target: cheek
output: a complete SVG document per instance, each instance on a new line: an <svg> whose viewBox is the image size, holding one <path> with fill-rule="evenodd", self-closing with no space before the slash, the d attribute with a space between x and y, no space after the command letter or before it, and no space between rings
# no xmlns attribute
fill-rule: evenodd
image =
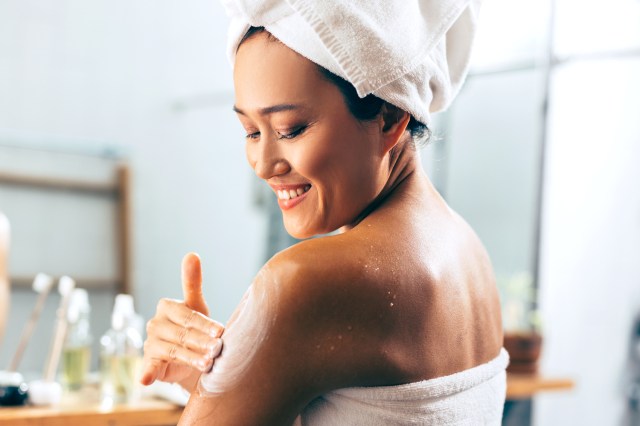
<svg viewBox="0 0 640 426"><path fill-rule="evenodd" d="M312 180L317 179L326 178L326 171L332 167L332 159L335 159L335 153L333 151L330 143L326 143L322 140L317 140L316 142L300 148L292 155L291 160L295 165L294 167L303 175Z"/></svg>
<svg viewBox="0 0 640 426"><path fill-rule="evenodd" d="M324 180L329 179L333 176L337 178L350 170L358 156L354 154L354 145L358 145L357 138L362 136L343 124L339 123L331 123L316 133L309 135L308 143L302 142L291 158L299 172L310 179L319 179L318 184L322 184Z"/></svg>

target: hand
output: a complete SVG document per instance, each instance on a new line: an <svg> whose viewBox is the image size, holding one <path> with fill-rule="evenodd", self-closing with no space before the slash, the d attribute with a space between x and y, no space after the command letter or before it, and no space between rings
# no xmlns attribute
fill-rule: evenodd
<svg viewBox="0 0 640 426"><path fill-rule="evenodd" d="M184 301L161 299L158 304L156 314L147 324L147 339L144 345L143 373L140 380L143 385L150 385L156 380L178 383L189 392L193 390L201 374L209 371L222 348L221 336L224 330L223 325L209 318L209 311L202 294L202 277L200 259L195 253L189 253L182 260L182 281Z"/></svg>

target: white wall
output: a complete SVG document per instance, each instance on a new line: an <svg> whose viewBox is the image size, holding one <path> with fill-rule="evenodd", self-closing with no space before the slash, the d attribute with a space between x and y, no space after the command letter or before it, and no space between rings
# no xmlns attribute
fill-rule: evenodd
<svg viewBox="0 0 640 426"><path fill-rule="evenodd" d="M627 365L632 323L640 312L640 122L640 58L592 62L586 61L560 67L554 75L550 116L542 245L540 306L545 324L542 369L546 374L575 378L576 386L572 392L542 394L537 398L534 416L536 425L621 425L625 407L624 382L631 377Z"/></svg>
<svg viewBox="0 0 640 426"><path fill-rule="evenodd" d="M53 2L1 0L0 11L0 142L59 150L101 152L109 149L127 157L133 169L134 216L133 255L135 296L138 310L149 319L159 297L181 297L180 260L187 251L198 251L203 259L205 291L213 316L225 322L263 260L265 225L262 213L251 204L252 173L244 158L242 133L231 110L231 71L223 52L227 20L217 1L59 1ZM34 297L23 291L14 298L9 325L10 331L0 352L0 367L8 361L27 310L31 309ZM41 323L40 338L33 342L24 362L24 369L40 369L44 359L38 348L48 335ZM99 335L105 327L112 295L95 293L94 311L102 313L93 333ZM176 103L207 94L215 95L217 106L210 103L200 108L176 108ZM55 302L52 298L44 315L52 317Z"/></svg>

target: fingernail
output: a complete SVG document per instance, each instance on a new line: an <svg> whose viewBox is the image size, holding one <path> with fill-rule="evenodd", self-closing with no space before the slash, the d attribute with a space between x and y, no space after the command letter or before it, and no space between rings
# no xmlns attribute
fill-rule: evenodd
<svg viewBox="0 0 640 426"><path fill-rule="evenodd" d="M196 359L192 360L192 363L195 368L201 371L204 371L207 366L208 362L208 360L202 359Z"/></svg>
<svg viewBox="0 0 640 426"><path fill-rule="evenodd" d="M213 365L213 359L208 357L199 359L193 361L193 363L195 367L196 368L200 371L205 373L211 370L211 369Z"/></svg>
<svg viewBox="0 0 640 426"><path fill-rule="evenodd" d="M202 371L205 373L208 373L212 369L214 362L215 361L211 358L209 359L208 359Z"/></svg>
<svg viewBox="0 0 640 426"><path fill-rule="evenodd" d="M222 339L218 338L213 343L208 346L208 351L207 351L210 358L214 358L218 356L220 354L222 347Z"/></svg>

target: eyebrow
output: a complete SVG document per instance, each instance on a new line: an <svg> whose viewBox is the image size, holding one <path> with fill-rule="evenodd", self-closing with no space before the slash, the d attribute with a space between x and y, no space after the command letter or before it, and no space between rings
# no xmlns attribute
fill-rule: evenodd
<svg viewBox="0 0 640 426"><path fill-rule="evenodd" d="M292 104L279 104L275 105L261 108L257 111L261 115L268 115L279 112L303 109L302 105ZM234 105L232 110L241 115L246 115L245 112L240 109Z"/></svg>

